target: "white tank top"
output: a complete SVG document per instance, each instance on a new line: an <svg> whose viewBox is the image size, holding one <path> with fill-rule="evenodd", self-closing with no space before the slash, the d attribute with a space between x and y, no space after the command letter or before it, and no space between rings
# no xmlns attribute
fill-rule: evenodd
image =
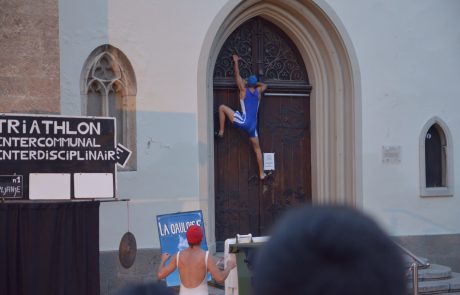
<svg viewBox="0 0 460 295"><path fill-rule="evenodd" d="M179 295L209 295L207 281L208 274L207 271L208 251L206 251L205 257L205 261L206 271L205 276L202 282L197 287L193 288L188 288L184 286L181 281ZM176 263L180 274L179 264L179 260L180 250L177 255Z"/></svg>

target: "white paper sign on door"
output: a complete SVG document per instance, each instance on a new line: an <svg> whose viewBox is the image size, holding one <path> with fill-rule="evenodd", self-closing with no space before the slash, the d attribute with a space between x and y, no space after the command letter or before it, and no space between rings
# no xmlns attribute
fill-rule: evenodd
<svg viewBox="0 0 460 295"><path fill-rule="evenodd" d="M264 170L267 171L271 170L275 170L275 154L273 153L264 153L263 156L264 166Z"/></svg>

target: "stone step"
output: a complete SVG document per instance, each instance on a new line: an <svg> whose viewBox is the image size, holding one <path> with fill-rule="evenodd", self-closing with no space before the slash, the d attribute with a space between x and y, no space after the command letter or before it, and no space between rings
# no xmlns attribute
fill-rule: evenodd
<svg viewBox="0 0 460 295"><path fill-rule="evenodd" d="M451 272L452 274L451 268L446 266L434 264L433 264L428 268L423 269L419 268L418 273L419 281L436 280L443 279L447 279L451 277ZM407 275L409 277L407 277L409 281L412 281L412 272L408 270Z"/></svg>
<svg viewBox="0 0 460 295"><path fill-rule="evenodd" d="M449 278L435 280L431 280L419 281L418 288L420 294L451 294L460 293L460 273L451 272L451 277ZM412 284L411 282L408 284L409 294L412 294Z"/></svg>

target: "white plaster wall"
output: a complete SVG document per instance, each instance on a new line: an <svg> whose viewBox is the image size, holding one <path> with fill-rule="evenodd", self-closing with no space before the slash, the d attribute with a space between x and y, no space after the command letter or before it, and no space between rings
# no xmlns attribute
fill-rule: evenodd
<svg viewBox="0 0 460 295"><path fill-rule="evenodd" d="M108 43L107 18L107 0L101 0L95 1L89 0L73 1L63 0L59 0L59 11L60 65L61 103L61 112L65 115L81 115L80 84L80 77L84 63L91 52L100 45Z"/></svg>
<svg viewBox="0 0 460 295"><path fill-rule="evenodd" d="M137 82L137 172L118 172L118 197L131 199L129 205L124 202L101 204L100 229L100 250L117 250L122 236L129 229L136 236L138 248L159 248L155 217L159 214L200 209L198 174L199 168L197 118L197 64L204 37L213 18L225 1L207 0L192 1L180 0L171 1L151 0L125 1L121 0L97 1L90 6L88 1L77 4L70 1L61 0L60 9L62 109L63 114L81 115L80 96L80 77L83 64L92 50L100 45L108 43L120 49L127 57L133 66Z"/></svg>
<svg viewBox="0 0 460 295"><path fill-rule="evenodd" d="M458 113L460 97L458 89L460 82L460 30L460 2L455 0L437 1L430 0L404 1L395 0L375 1L355 0L351 1L327 0L329 4L335 11L347 30L355 48L360 65L362 92L363 176L363 207L379 219L393 235L414 235L456 233L460 233L460 215L458 211L460 204L460 158L458 145L460 141L460 117ZM419 153L419 137L422 127L432 116L439 116L449 126L453 139L455 196L451 197L433 198L420 198ZM382 164L382 149L384 145L402 146L401 164Z"/></svg>

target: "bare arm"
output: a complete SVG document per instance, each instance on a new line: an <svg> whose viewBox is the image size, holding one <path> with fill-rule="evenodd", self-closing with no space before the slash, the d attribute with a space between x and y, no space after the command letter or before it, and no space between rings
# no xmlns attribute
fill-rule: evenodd
<svg viewBox="0 0 460 295"><path fill-rule="evenodd" d="M217 267L213 257L211 256L213 255L209 255L208 258L208 270L216 281L220 283L223 283L228 276L231 270L235 267L236 267L236 263L234 261L230 260L228 261L226 266L224 270L222 271Z"/></svg>
<svg viewBox="0 0 460 295"><path fill-rule="evenodd" d="M166 277L176 269L177 264L176 259L177 259L177 255L172 256L172 257L168 265L164 266L165 261L168 259L169 255L168 253L163 253L161 257L160 265L158 269L157 276L160 280L165 278Z"/></svg>
<svg viewBox="0 0 460 295"><path fill-rule="evenodd" d="M267 86L268 88L267 84L260 82L258 82L256 88L257 86L257 88L259 92L259 93L263 93L265 90L266 92Z"/></svg>
<svg viewBox="0 0 460 295"><path fill-rule="evenodd" d="M242 77L240 76L239 67L239 63L240 57L237 55L232 55L233 61L234 74L236 83L240 91L240 92L244 92L245 88L245 86Z"/></svg>

